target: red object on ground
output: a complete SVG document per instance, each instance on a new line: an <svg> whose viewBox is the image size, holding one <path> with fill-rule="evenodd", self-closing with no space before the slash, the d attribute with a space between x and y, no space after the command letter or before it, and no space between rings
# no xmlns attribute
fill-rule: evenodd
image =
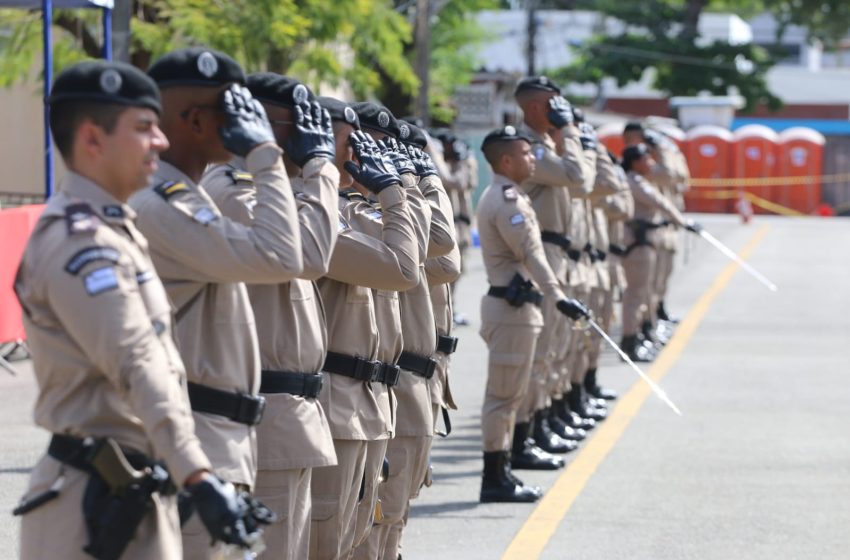
<svg viewBox="0 0 850 560"><path fill-rule="evenodd" d="M13 289L13 284L20 260L30 235L39 217L44 209L44 205L32 205L0 211L0 343L11 342L25 339L25 333L21 316L21 310Z"/></svg>

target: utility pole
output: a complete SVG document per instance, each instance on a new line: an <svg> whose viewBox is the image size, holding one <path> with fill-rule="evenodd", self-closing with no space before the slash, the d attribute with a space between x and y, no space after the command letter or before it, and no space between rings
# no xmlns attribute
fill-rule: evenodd
<svg viewBox="0 0 850 560"><path fill-rule="evenodd" d="M527 5L527 75L532 76L536 74L535 59L536 53L537 20L536 16L537 0L527 0L526 7Z"/></svg>
<svg viewBox="0 0 850 560"><path fill-rule="evenodd" d="M114 3L112 14L113 60L130 63L130 43L131 39L130 30L130 23L132 14L133 4L133 0L119 0Z"/></svg>
<svg viewBox="0 0 850 560"><path fill-rule="evenodd" d="M430 46L431 32L430 28L431 0L417 0L417 8L415 24L415 44L416 48L415 65L415 70L420 82L415 105L415 115L423 120L426 126L430 124L429 111L429 98L428 94L429 88Z"/></svg>

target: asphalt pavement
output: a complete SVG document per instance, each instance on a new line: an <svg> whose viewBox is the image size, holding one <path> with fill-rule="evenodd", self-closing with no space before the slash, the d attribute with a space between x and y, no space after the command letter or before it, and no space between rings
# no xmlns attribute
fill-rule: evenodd
<svg viewBox="0 0 850 560"><path fill-rule="evenodd" d="M773 294L739 269L730 278L727 259L698 238L688 237L679 258L668 298L668 309L686 318L693 330L668 347L661 385L684 413L680 418L651 394L638 398L638 377L608 350L603 354L600 381L625 395L612 410L611 429L597 429L581 449L568 455L568 468L562 472L518 472L524 480L570 498L544 505L477 504L481 470L480 413L486 375L486 348L477 333L479 302L487 287L478 250L471 250L455 305L473 324L456 329L461 341L452 362L451 385L460 410L452 414L453 430L449 438L437 438L433 449L434 483L414 502L404 540L404 559L489 560L503 558L562 560L601 559L848 559L850 553L850 396L846 360L850 314L850 224L844 219L758 217L746 226L733 216L698 216L711 232L736 251L749 247L749 262L781 287ZM25 488L29 471L46 446L47 434L32 424L32 409L36 394L30 361L18 361L16 378L0 370L0 418L4 434L0 460L0 558L17 558L18 523L9 513ZM536 542L542 552L514 547L506 554L513 542Z"/></svg>

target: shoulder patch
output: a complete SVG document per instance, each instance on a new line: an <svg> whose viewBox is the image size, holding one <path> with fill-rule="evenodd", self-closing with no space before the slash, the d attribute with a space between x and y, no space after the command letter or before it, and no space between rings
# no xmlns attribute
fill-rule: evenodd
<svg viewBox="0 0 850 560"><path fill-rule="evenodd" d="M68 233L70 235L96 230L100 221L89 204L83 203L69 204L65 209L65 215Z"/></svg>
<svg viewBox="0 0 850 560"><path fill-rule="evenodd" d="M510 220L511 224L515 226L521 224L525 222L525 218L522 213L518 213L511 216Z"/></svg>
<svg viewBox="0 0 850 560"><path fill-rule="evenodd" d="M118 279L116 270L114 266L109 266L97 269L83 276L85 288L87 293L92 296L118 288Z"/></svg>
<svg viewBox="0 0 850 560"><path fill-rule="evenodd" d="M174 196L189 190L189 188L184 182L167 181L154 187L154 191L161 196L164 200L169 201Z"/></svg>
<svg viewBox="0 0 850 560"><path fill-rule="evenodd" d="M65 265L65 271L73 275L77 275L87 264L99 261L106 261L115 264L119 262L120 255L119 251L111 247L103 246L91 246L80 250L73 255Z"/></svg>
<svg viewBox="0 0 850 560"><path fill-rule="evenodd" d="M512 185L505 185L502 187L503 191L503 196L504 200L512 201L517 200L518 194L516 188Z"/></svg>
<svg viewBox="0 0 850 560"><path fill-rule="evenodd" d="M235 185L241 182L253 183L254 179L252 174L246 171L242 171L234 168L225 172L229 176Z"/></svg>
<svg viewBox="0 0 850 560"><path fill-rule="evenodd" d="M205 206L198 209L193 215L193 219L203 225L207 225L218 218L218 215L209 207Z"/></svg>
<svg viewBox="0 0 850 560"><path fill-rule="evenodd" d="M104 205L103 208L103 215L107 217L114 218L124 218L124 212L123 208L119 205Z"/></svg>

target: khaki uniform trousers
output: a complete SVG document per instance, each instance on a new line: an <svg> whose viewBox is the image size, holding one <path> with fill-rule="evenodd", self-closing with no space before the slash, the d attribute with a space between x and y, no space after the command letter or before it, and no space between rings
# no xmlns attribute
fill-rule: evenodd
<svg viewBox="0 0 850 560"><path fill-rule="evenodd" d="M334 466L319 467L313 469L311 485L312 506L310 532L310 550L309 559L314 560L339 560L347 557L353 544L354 532L354 518L366 463L367 441L333 439L338 464Z"/></svg>
<svg viewBox="0 0 850 560"><path fill-rule="evenodd" d="M667 248L661 248L657 250L657 258L654 292L653 306L650 310L654 319L654 312L659 302L664 300L669 286L669 281L673 271L676 250ZM667 235L678 235L676 234L667 233Z"/></svg>
<svg viewBox="0 0 850 560"><path fill-rule="evenodd" d="M278 560L302 560L308 558L310 525L312 468L278 470L258 470L254 497L270 508L278 517L278 521L263 528L266 550L260 557Z"/></svg>
<svg viewBox="0 0 850 560"><path fill-rule="evenodd" d="M513 324L484 323L481 328L481 335L488 347L488 374L481 420L482 428L482 444L484 452L507 451L511 449L514 426L517 421L517 414L526 396L531 375L532 361L541 327Z"/></svg>
<svg viewBox="0 0 850 560"><path fill-rule="evenodd" d="M545 297L542 308L544 325L537 339L529 384L525 398L519 408L516 419L518 423L529 422L535 412L545 408L551 404L551 399L552 388L558 384L560 376L555 364L560 348L564 346L570 329L569 320L564 314L557 310L555 302ZM562 290L566 293L569 289L562 285Z"/></svg>
<svg viewBox="0 0 850 560"><path fill-rule="evenodd" d="M89 475L72 467L65 466L64 471L65 481L59 497L24 515L21 519L21 560L61 559L76 560L91 560L91 556L83 552L83 547L89 543L82 510L83 498ZM133 540L129 544L121 559L134 560L178 560L182 558L179 520L175 496L164 497L156 494L153 498L154 508L142 521ZM61 469L61 463L46 455L36 464L31 477L27 497L32 497L46 491L56 481Z"/></svg>
<svg viewBox="0 0 850 560"><path fill-rule="evenodd" d="M588 303L599 325L607 332L611 314L613 313L613 290L606 290L599 288L593 288L590 295L590 299ZM594 330L589 331L590 341L588 356L588 369L592 369L597 368L603 342L601 336Z"/></svg>
<svg viewBox="0 0 850 560"><path fill-rule="evenodd" d="M653 297L654 280L657 267L656 262L656 250L650 246L635 246L623 261L624 268L628 284L623 296L623 336L629 336L636 335L640 330L643 321L649 318L650 308Z"/></svg>
<svg viewBox="0 0 850 560"><path fill-rule="evenodd" d="M570 321L570 336L568 342L558 355L556 366L561 373L559 391L562 394L568 393L573 383L582 381L587 368L581 365L582 361L586 361L586 356L589 340L586 331L576 328L577 324ZM570 296L590 306L590 297L591 291L586 284L578 284L572 290Z"/></svg>
<svg viewBox="0 0 850 560"><path fill-rule="evenodd" d="M410 500L416 497L427 475L432 437L416 437L396 436L388 444L386 453L389 463L389 476L386 482L380 485L378 492L382 507L383 519L375 524L365 543L357 548L355 559L378 559L397 560L403 531L407 522Z"/></svg>
<svg viewBox="0 0 850 560"><path fill-rule="evenodd" d="M362 554L368 551L367 541L375 522L376 505L379 501L380 477L384 459L387 453L387 448L390 440L385 440L368 441L367 446L366 464L364 475L364 490L363 499L359 502L355 515L355 527L353 548L348 557L352 559L367 559L371 556ZM380 509L383 513L383 504Z"/></svg>

